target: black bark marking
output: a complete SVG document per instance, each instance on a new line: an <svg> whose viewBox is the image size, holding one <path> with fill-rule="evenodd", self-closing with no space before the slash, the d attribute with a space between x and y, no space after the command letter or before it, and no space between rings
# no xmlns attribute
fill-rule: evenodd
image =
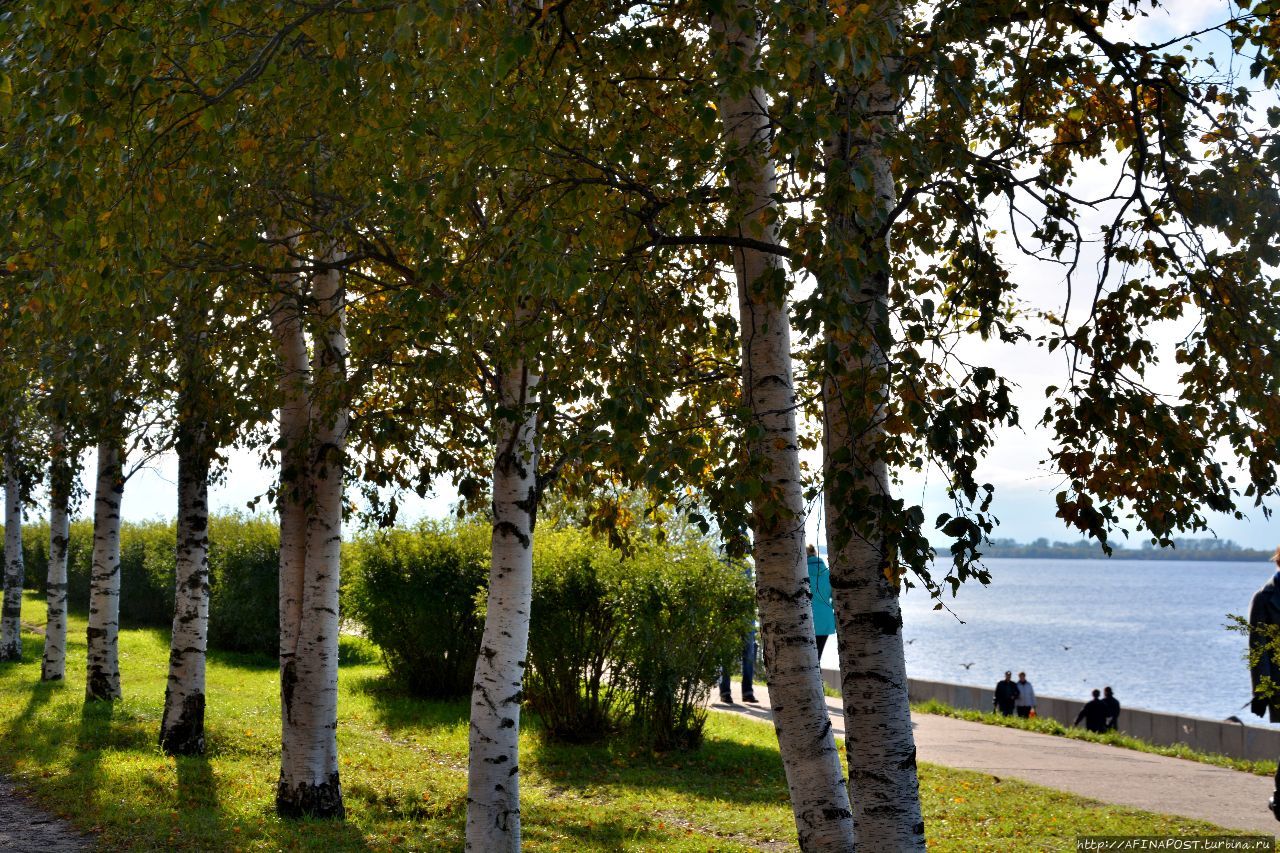
<svg viewBox="0 0 1280 853"><path fill-rule="evenodd" d="M900 612L895 614L887 611L877 611L867 615L867 621L883 635L890 636L898 634L903 626Z"/></svg>
<svg viewBox="0 0 1280 853"><path fill-rule="evenodd" d="M159 744L165 753L172 756L185 755L202 755L205 750L204 723L205 711L205 695L201 692L194 692L185 696L180 707L175 708L170 706L170 696L166 696L166 711L159 738ZM171 715L177 718L171 720Z"/></svg>
<svg viewBox="0 0 1280 853"><path fill-rule="evenodd" d="M514 523L507 521L499 521L494 524L495 533L504 536L508 536L517 540L522 548L528 549L532 546L531 538L522 531Z"/></svg>
<svg viewBox="0 0 1280 853"><path fill-rule="evenodd" d="M296 661L291 660L283 664L281 670L281 685L283 712L286 720L292 723L292 701L298 678L296 671Z"/></svg>
<svg viewBox="0 0 1280 853"><path fill-rule="evenodd" d="M90 702L105 701L109 702L119 698L118 677L113 678L111 673L107 672L100 667L90 667L86 682L86 701Z"/></svg>
<svg viewBox="0 0 1280 853"><path fill-rule="evenodd" d="M276 808L278 816L289 819L315 818L341 820L345 819L345 812L338 771L333 771L325 782L319 784L302 782L290 786L282 775L277 787Z"/></svg>

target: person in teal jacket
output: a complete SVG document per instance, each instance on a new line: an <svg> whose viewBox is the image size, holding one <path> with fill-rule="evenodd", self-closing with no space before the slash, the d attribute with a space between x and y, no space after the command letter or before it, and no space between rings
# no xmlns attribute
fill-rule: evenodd
<svg viewBox="0 0 1280 853"><path fill-rule="evenodd" d="M812 595L813 622L818 652L820 659L828 637L835 632L836 625L832 603L832 593L828 568L824 561L817 554L816 547L811 544L807 546L807 565Z"/></svg>

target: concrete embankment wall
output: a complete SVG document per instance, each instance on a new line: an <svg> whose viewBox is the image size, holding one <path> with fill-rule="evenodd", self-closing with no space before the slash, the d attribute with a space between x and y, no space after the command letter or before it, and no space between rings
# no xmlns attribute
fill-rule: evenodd
<svg viewBox="0 0 1280 853"><path fill-rule="evenodd" d="M1280 730L1198 717L1169 714L1138 709L1122 708L1118 723L1121 732L1158 745L1184 744L1199 751L1252 760L1273 760L1280 756ZM909 678L909 695L912 702L924 702L932 699L956 708L992 711L993 689L982 688ZM1038 717L1057 720L1065 725L1072 725L1085 700L1037 695L1036 713ZM824 681L834 689L839 689L838 672L823 669Z"/></svg>

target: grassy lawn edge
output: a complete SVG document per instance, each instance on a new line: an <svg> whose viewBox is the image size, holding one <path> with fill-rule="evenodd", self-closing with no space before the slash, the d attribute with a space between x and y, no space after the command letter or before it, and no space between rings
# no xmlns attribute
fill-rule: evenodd
<svg viewBox="0 0 1280 853"><path fill-rule="evenodd" d="M167 671L167 631L138 628L121 630L122 702L83 704L84 616L71 613L66 684L43 685L38 682L44 603L29 595L24 603L24 656L20 663L0 665L0 771L37 804L95 836L97 846L107 850L322 851L462 850L466 795L467 701L430 702L406 696L389 680L374 651L363 641L344 638L339 727L341 772L348 813L347 822L283 821L274 815L273 799L278 763L278 673L271 659L213 651L209 657L208 756L175 760L162 755L156 742ZM523 848L529 851L794 851L794 824L774 734L769 724L715 712L708 721L706 745L696 752L645 753L620 740L586 747L553 743L543 736L536 717L528 714L522 738ZM1073 850L1079 834L1188 836L1222 833L1211 824L1106 805L1058 791L979 773L921 765L921 791L930 851Z"/></svg>
<svg viewBox="0 0 1280 853"><path fill-rule="evenodd" d="M1274 760L1250 760L1199 751L1183 744L1169 746L1159 745L1119 732L1095 733L1048 718L1023 718L970 709L959 709L936 700L911 704L912 712L944 716L969 721L1092 742L1148 753L1184 759L1268 777L1275 776L1278 763Z"/></svg>

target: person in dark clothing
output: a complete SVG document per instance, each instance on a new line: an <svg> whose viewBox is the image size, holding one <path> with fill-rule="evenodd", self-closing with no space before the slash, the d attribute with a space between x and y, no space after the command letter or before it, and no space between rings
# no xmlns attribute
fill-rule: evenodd
<svg viewBox="0 0 1280 853"><path fill-rule="evenodd" d="M1075 725L1079 725L1082 719L1085 721L1085 727L1089 732L1102 733L1106 731L1107 707L1100 697L1101 693L1096 688L1092 692L1092 699L1086 703L1075 719Z"/></svg>
<svg viewBox="0 0 1280 853"><path fill-rule="evenodd" d="M1107 715L1105 722L1105 730L1110 731L1117 730L1118 718L1121 708L1120 704L1113 694L1112 688L1108 686L1104 688L1104 695L1102 701L1106 709Z"/></svg>
<svg viewBox="0 0 1280 853"><path fill-rule="evenodd" d="M1249 614L1249 643L1251 655L1251 674L1252 690L1251 711L1258 716L1268 715L1270 723L1280 722L1280 694L1263 695L1264 680L1280 687L1280 666L1268 647L1280 625L1280 548L1272 555L1277 571L1252 597ZM1276 819L1280 821L1280 813L1277 809L1277 802L1280 798L1280 768L1275 775L1275 790L1268 804Z"/></svg>
<svg viewBox="0 0 1280 853"><path fill-rule="evenodd" d="M757 640L753 617L752 622L743 638L741 662L741 693L743 702L753 704L758 703L753 691L754 666L757 654ZM721 702L730 705L734 704L731 691L732 662L726 662L721 668L721 676L719 685ZM754 587L754 574L750 563L743 566L744 577Z"/></svg>
<svg viewBox="0 0 1280 853"><path fill-rule="evenodd" d="M1012 671L1007 671L1004 675L1004 679L997 684L994 691L993 708L1006 716L1012 715L1019 695L1017 683L1012 680Z"/></svg>
<svg viewBox="0 0 1280 853"><path fill-rule="evenodd" d="M744 638L741 663L741 685L743 702L753 704L758 702L753 692L753 685L754 667L757 650L755 630L751 627ZM731 692L731 667L727 665L721 668L720 693L721 702L725 704L734 704Z"/></svg>

